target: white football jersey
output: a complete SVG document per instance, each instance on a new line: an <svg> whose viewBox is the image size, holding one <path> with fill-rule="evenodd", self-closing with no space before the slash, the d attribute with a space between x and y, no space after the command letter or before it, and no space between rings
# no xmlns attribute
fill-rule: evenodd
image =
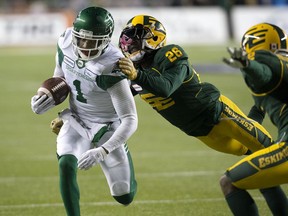
<svg viewBox="0 0 288 216"><path fill-rule="evenodd" d="M119 119L116 113L110 96L106 89L123 79L120 72L114 69L118 60L123 57L121 51L110 43L103 54L97 58L86 62L78 58L75 53L72 43L72 29L68 28L58 41L58 51L56 55L56 67L54 72L54 76L63 76L71 89L71 92L69 97L70 107L71 111L77 114L81 119L99 123L110 122Z"/></svg>

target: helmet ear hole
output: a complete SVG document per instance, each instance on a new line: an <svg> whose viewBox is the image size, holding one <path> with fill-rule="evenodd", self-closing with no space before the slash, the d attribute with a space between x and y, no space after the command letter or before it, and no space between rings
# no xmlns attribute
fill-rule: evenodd
<svg viewBox="0 0 288 216"><path fill-rule="evenodd" d="M157 41L158 40L158 36L154 36L153 39L155 41Z"/></svg>

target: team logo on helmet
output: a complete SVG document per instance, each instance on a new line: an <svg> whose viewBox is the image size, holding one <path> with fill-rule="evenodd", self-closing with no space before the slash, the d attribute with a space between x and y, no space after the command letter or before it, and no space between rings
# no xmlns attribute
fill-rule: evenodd
<svg viewBox="0 0 288 216"><path fill-rule="evenodd" d="M241 43L242 46L248 54L254 51L262 49L263 50L269 50L273 52L278 49L286 49L287 47L287 36L283 30L277 26L267 23L263 23L253 26L247 30L247 32L243 35Z"/></svg>
<svg viewBox="0 0 288 216"><path fill-rule="evenodd" d="M120 36L119 41L119 46L125 56L130 58L133 61L138 61L142 59L146 53L150 53L151 51L156 50L166 45L166 31L162 23L155 18L151 16L143 15L137 15L128 21L127 25L123 30Z"/></svg>
<svg viewBox="0 0 288 216"><path fill-rule="evenodd" d="M110 42L111 38L114 28L114 22L112 16L108 11L103 8L99 7L89 7L79 12L73 24L73 28L72 33L73 36L72 41L74 48L75 54L81 59L87 61L99 57L104 51Z"/></svg>

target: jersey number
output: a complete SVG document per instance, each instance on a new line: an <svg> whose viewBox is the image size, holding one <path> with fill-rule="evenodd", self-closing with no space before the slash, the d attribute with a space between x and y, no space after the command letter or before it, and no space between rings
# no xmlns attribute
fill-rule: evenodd
<svg viewBox="0 0 288 216"><path fill-rule="evenodd" d="M159 111L164 110L174 105L176 103L170 98L165 98L157 97L154 95L150 93L146 94L141 94L140 97L145 101L150 104L153 108L159 112Z"/></svg>
<svg viewBox="0 0 288 216"><path fill-rule="evenodd" d="M177 58L181 57L183 54L177 47L173 47L173 48L165 53L165 56L168 58L170 62L174 62Z"/></svg>
<svg viewBox="0 0 288 216"><path fill-rule="evenodd" d="M87 98L86 100L83 96L83 93L81 91L81 82L78 80L74 80L74 81L73 83L76 88L77 94L76 99L81 102L83 103L87 103Z"/></svg>

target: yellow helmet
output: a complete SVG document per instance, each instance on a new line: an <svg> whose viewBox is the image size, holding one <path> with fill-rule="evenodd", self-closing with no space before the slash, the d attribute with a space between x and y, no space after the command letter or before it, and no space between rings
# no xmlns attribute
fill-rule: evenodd
<svg viewBox="0 0 288 216"><path fill-rule="evenodd" d="M274 52L279 49L287 49L288 45L287 42L287 36L283 30L279 27L275 25L267 23L261 23L256 25L249 28L243 36L242 38L241 45L244 50L249 54L257 50L269 50L273 52Z"/></svg>
<svg viewBox="0 0 288 216"><path fill-rule="evenodd" d="M130 58L133 61L137 61L141 60L146 53L149 53L162 47L166 45L166 31L162 23L155 18L151 16L147 15L137 15L128 21L126 27L123 29L119 39L119 46L125 56Z"/></svg>

